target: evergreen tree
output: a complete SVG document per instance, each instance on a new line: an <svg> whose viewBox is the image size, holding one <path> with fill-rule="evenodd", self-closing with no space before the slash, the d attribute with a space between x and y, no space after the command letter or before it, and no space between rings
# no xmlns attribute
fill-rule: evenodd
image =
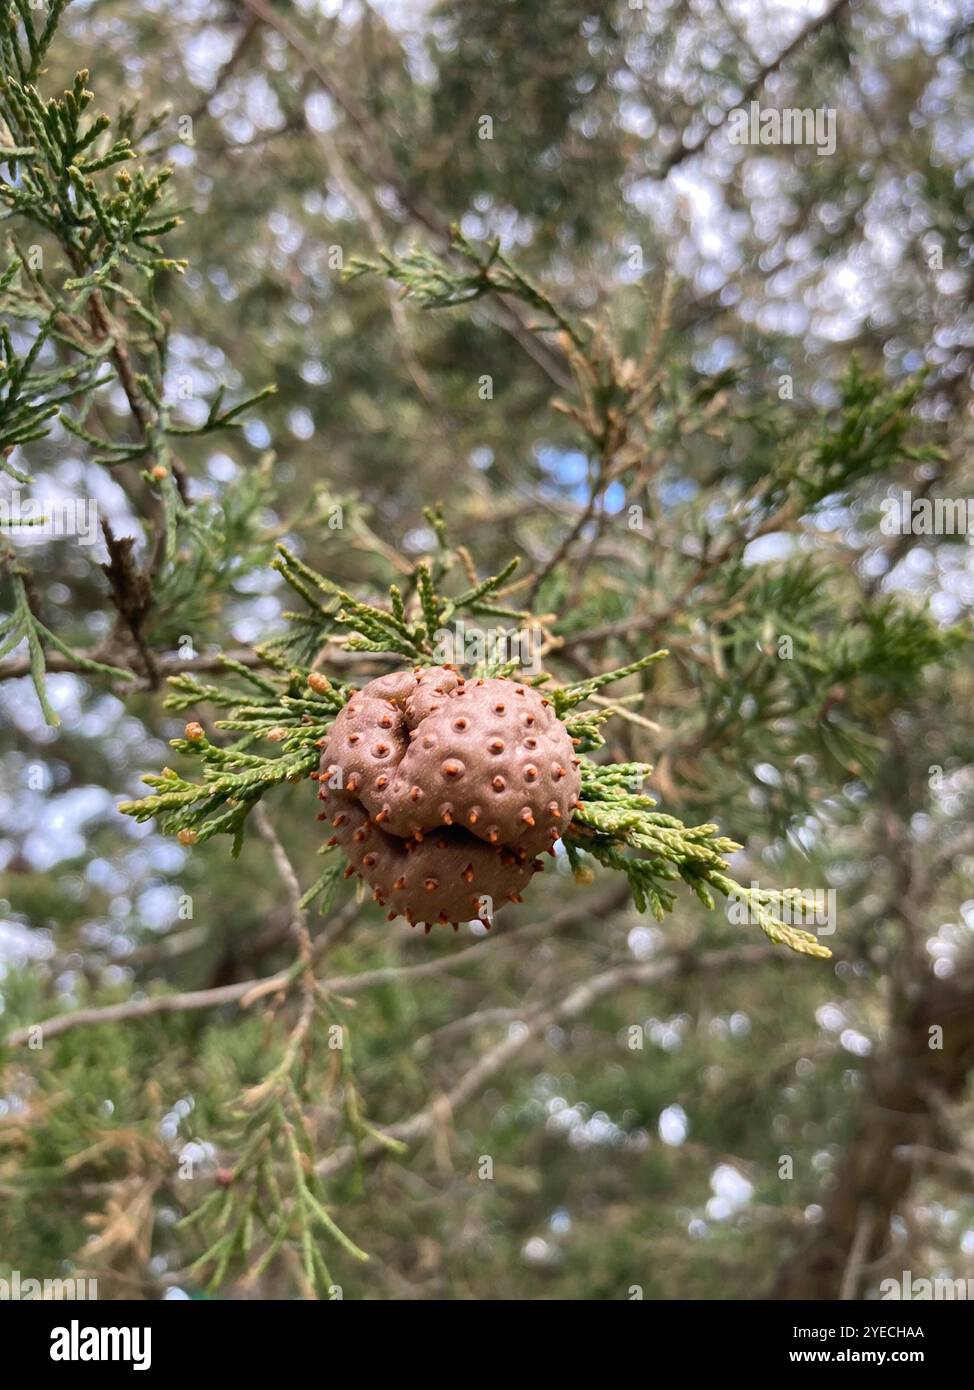
<svg viewBox="0 0 974 1390"><path fill-rule="evenodd" d="M963 531L970 407L970 174L957 133L970 113L971 24L946 4L922 26L872 3L767 23L741 8L442 3L433 10L241 1L195 11L0 0L0 187L9 237L2 275L0 699L3 703L4 1086L0 1132L0 1277L10 1268L97 1278L102 1297L254 1291L264 1297L870 1297L906 1267L965 1276L972 1258L968 1073L972 1062L970 556ZM413 934L343 876L360 865L314 821L321 749L356 690L377 677L450 660L470 679L522 679L574 743L580 791L549 868L493 925ZM807 107L837 118L835 149L732 141L733 111Z"/></svg>

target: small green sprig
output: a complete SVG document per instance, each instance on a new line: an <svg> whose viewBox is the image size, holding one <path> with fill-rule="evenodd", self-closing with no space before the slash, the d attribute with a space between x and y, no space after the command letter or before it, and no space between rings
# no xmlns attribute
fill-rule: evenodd
<svg viewBox="0 0 974 1390"><path fill-rule="evenodd" d="M112 679L131 680L131 673L87 657L71 648L40 620L32 608L28 573L9 545L0 558L7 570L13 593L12 612L0 616L0 659L25 642L27 647L31 680L45 721L51 728L60 725L60 719L50 703L47 692L45 651L51 648L68 658L77 670L88 674L105 676Z"/></svg>
<svg viewBox="0 0 974 1390"><path fill-rule="evenodd" d="M716 906L713 889L729 898L736 898L749 905L755 922L774 941L799 953L826 958L832 953L812 934L776 917L775 908L801 905L800 890L765 890L744 888L729 876L726 857L742 847L719 833L719 827L710 823L689 828L676 818L657 811L655 799L639 790L652 771L651 765L636 763L599 766L584 758L581 763L582 781L579 804L563 842L575 873L585 876L582 854L587 853L601 865L626 875L636 908L641 912L650 911L660 922L675 905L677 899L671 885L682 880L710 911ZM638 851L638 858L625 852Z"/></svg>
<svg viewBox="0 0 974 1390"><path fill-rule="evenodd" d="M467 304L488 294L517 299L542 314L548 322L545 326L551 331L565 333L577 348L585 346L581 330L567 318L560 308L502 254L499 239L492 240L482 253L455 223L451 228L450 259L419 246L398 257L380 251L377 262L354 257L343 276L349 282L370 275L379 275L399 285L405 295L413 299L425 310L445 309Z"/></svg>
<svg viewBox="0 0 974 1390"><path fill-rule="evenodd" d="M783 475L797 492L803 511L873 475L894 476L903 463L935 463L943 458L940 448L930 444L911 445L908 438L913 426L912 411L925 385L925 372L917 373L893 388L881 374L864 370L855 354L839 383L840 401L835 417L823 419L820 430Z"/></svg>
<svg viewBox="0 0 974 1390"><path fill-rule="evenodd" d="M234 857L240 854L247 817L266 792L277 785L304 780L317 765L319 744L349 692L318 673L284 670L269 678L227 658L223 665L250 687L250 693L200 681L188 672L171 678L167 707L180 710L204 701L229 710L229 718L216 721L216 730L239 735L228 747L211 741L199 723L188 723L184 738L171 740L171 746L180 753L199 758L204 766L201 782L188 781L169 768L142 778L154 791L148 796L120 804L119 810L142 822L157 817L164 832L177 835L184 844L202 843L218 834L230 834ZM251 747L262 740L278 749L272 756L251 752Z"/></svg>
<svg viewBox="0 0 974 1390"><path fill-rule="evenodd" d="M625 666L558 690L552 691L555 708L561 717L605 686L619 681L646 669L669 655L667 649L660 649L641 658Z"/></svg>
<svg viewBox="0 0 974 1390"><path fill-rule="evenodd" d="M516 557L498 573L453 597L440 592L438 584L453 566L441 562L419 561L413 568L407 591L413 601L407 614L407 601L398 585L389 586L390 607L364 602L313 569L286 546L280 545L273 565L307 607L301 614L287 614L292 630L269 644L272 650L293 660L310 663L327 641L336 642L349 651L397 655L422 666L435 662L438 636L454 618L465 613L475 617L504 613L505 617L521 620L531 616L517 611L492 608L483 601L501 587L518 564Z"/></svg>
<svg viewBox="0 0 974 1390"><path fill-rule="evenodd" d="M236 1118L239 1130L229 1138L238 1152L233 1167L219 1175L219 1184L180 1223L182 1228L197 1228L204 1234L205 1248L191 1266L191 1273L204 1275L210 1290L218 1289L230 1269L239 1269L245 1285L256 1283L286 1249L298 1253L306 1297L327 1298L335 1285L324 1254L322 1235L355 1261L364 1263L369 1256L346 1235L330 1214L324 1185L314 1169L317 1146L308 1124L308 1041L313 1023L321 1013L327 1018L326 1001L315 991L307 993L298 1024L290 1036L281 1059L263 1081L240 1096ZM353 1130L363 1122L355 1107L357 1095L352 1077L345 1084L345 1107ZM348 1070L346 1059L342 1057L342 1071Z"/></svg>

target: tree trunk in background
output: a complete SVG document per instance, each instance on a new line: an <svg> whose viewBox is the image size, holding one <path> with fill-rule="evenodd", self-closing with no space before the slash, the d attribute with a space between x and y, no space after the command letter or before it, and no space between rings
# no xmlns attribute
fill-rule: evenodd
<svg viewBox="0 0 974 1390"><path fill-rule="evenodd" d="M890 1221L907 1201L918 1169L915 1158L897 1153L904 1146L936 1146L941 1133L937 1102L957 1099L965 1088L974 1059L974 966L967 964L953 979L921 978L918 971L929 970L929 962L918 963L916 982L900 1001L886 1047L871 1072L858 1126L846 1149L824 1205L824 1216L805 1245L780 1267L771 1295L777 1299L832 1299L863 1296L862 1275L889 1253ZM931 1028L943 1029L942 1048L931 1046Z"/></svg>

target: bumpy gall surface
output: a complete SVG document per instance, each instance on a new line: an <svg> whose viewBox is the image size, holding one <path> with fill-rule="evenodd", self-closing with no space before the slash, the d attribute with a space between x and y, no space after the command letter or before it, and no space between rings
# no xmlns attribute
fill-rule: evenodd
<svg viewBox="0 0 974 1390"><path fill-rule="evenodd" d="M570 823L581 785L571 740L547 699L534 689L515 680L490 678L465 679L448 667L435 667L391 674L372 681L355 694L338 715L324 743L320 762L319 795L335 838L349 858L349 870L369 882L376 900L390 908L390 918L401 913L412 923L452 923L479 917L486 920L507 901L516 900L542 862L535 857L558 839Z"/></svg>

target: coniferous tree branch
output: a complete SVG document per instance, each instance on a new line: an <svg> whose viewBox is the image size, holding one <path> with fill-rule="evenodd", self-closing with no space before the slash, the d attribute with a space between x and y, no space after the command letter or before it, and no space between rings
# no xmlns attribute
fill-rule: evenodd
<svg viewBox="0 0 974 1390"><path fill-rule="evenodd" d="M8 138L0 153L0 199L6 206L6 219L41 239L26 252L11 239L11 260L0 278L0 308L18 328L0 327L0 466L19 486L28 487L33 478L10 454L47 435L56 419L92 450L94 462L109 468L139 464L155 539L142 568L144 586L171 581L182 532L193 529L183 467L173 452L171 439L191 434L209 434L238 427L240 415L275 388L269 387L225 409L221 388L199 427L179 425L164 397L169 331L155 304L158 276L181 271L184 263L166 254L161 241L182 222L168 200L169 168L148 173L137 163L139 151L106 113L91 117L93 98L83 69L62 96L45 98L37 85L43 75L43 61L68 0L55 0L41 22L32 7L4 0L0 4L0 120ZM6 565L13 610L4 624L6 653L25 641L29 651L29 670L46 720L57 722L43 686L47 651L58 652L87 674L128 679L122 668L82 657L30 614L22 593L25 560ZM114 379L125 393L137 439L99 439L83 423L97 392ZM131 628L133 644L152 680L156 671L142 632ZM51 249L60 258L52 274L44 265Z"/></svg>

